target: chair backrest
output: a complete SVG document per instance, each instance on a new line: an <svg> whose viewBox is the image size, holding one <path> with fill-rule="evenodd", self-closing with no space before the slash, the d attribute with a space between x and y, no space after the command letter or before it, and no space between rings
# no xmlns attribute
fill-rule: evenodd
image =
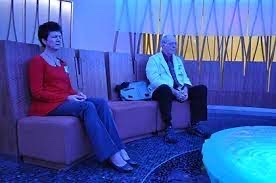
<svg viewBox="0 0 276 183"><path fill-rule="evenodd" d="M136 58L135 61L136 76L136 80L141 81L141 80L143 81L147 81L148 83L148 80L146 76L146 65L150 56L151 55L138 54L134 57Z"/></svg>
<svg viewBox="0 0 276 183"><path fill-rule="evenodd" d="M0 82L1 99L0 106L1 117L0 124L0 153L15 154L17 153L16 146L16 121L20 118L26 116L28 110L30 98L28 85L27 70L28 61L34 56L39 54L40 52L39 46L30 44L20 43L8 41L0 41L0 65L1 63Z"/></svg>
<svg viewBox="0 0 276 183"><path fill-rule="evenodd" d="M130 55L125 53L106 53L106 59L107 78L108 92L109 100L119 100L119 96L118 95L115 91L115 87L123 82L128 82L135 81L136 76L135 75L134 63L131 59Z"/></svg>
<svg viewBox="0 0 276 183"><path fill-rule="evenodd" d="M107 81L106 77L105 58L105 54L104 52L94 51L83 50L79 50L79 53L76 55L79 55L78 70L78 74L80 74L79 80L80 90L82 90L87 96L94 97L98 97L103 98L107 100L108 98Z"/></svg>

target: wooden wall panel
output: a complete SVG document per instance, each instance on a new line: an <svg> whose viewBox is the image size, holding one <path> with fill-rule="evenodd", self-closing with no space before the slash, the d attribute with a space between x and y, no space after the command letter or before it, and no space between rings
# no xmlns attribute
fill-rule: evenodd
<svg viewBox="0 0 276 183"><path fill-rule="evenodd" d="M147 81L146 73L145 69L146 71L146 65L150 56L151 55L137 54L135 58L136 58L135 61L136 80L143 80Z"/></svg>
<svg viewBox="0 0 276 183"><path fill-rule="evenodd" d="M186 72L193 85L195 85L199 84L198 63L199 62L187 61L183 61L183 64Z"/></svg>
<svg viewBox="0 0 276 183"><path fill-rule="evenodd" d="M208 104L219 105L234 105L241 106L264 107L269 107L276 108L276 103L271 101L275 98L276 90L276 70L273 62L272 66L270 84L270 92L267 92L268 76L268 72L266 68L266 64L262 63L254 62L246 63L245 76L244 73L244 62L225 62L223 69L219 63L220 62L206 62L204 61L200 63L196 61L184 61L186 71L189 77L192 81L193 85L202 84L206 85L208 88ZM198 83L193 81L198 79Z"/></svg>
<svg viewBox="0 0 276 183"><path fill-rule="evenodd" d="M269 89L270 93L276 94L276 63L272 63L271 67L270 78L270 87Z"/></svg>
<svg viewBox="0 0 276 183"><path fill-rule="evenodd" d="M226 62L225 64L224 62L224 67L222 75L222 82L220 83L222 87L220 88L224 91L240 92L243 91L244 80L243 69L243 63L241 62ZM222 84L223 81L223 86Z"/></svg>
<svg viewBox="0 0 276 183"><path fill-rule="evenodd" d="M92 51L83 50L79 50L79 60L81 77L80 78L80 82L84 84L82 90L87 96L92 97L98 97L103 98L107 100L108 99L107 82L106 78L105 57L104 52Z"/></svg>
<svg viewBox="0 0 276 183"><path fill-rule="evenodd" d="M266 63L250 62L246 64L245 73L245 75L244 80L245 78L244 86L244 90L246 91L250 91L258 93L261 92L265 92L267 88L267 79L268 73L266 67Z"/></svg>
<svg viewBox="0 0 276 183"><path fill-rule="evenodd" d="M1 84L1 88L0 88L2 97L0 102L1 110L0 133L0 153L15 154L17 153L16 136L16 123L18 119L26 115L29 107L29 103L30 99L29 92L27 72L27 65L30 59L34 56L40 53L39 47L35 45L19 43L8 41L0 41L1 65Z"/></svg>
<svg viewBox="0 0 276 183"><path fill-rule="evenodd" d="M198 75L200 76L199 83L199 84L203 84L207 86L209 90L215 90L219 89L221 84L221 80L220 67L218 62L209 62L203 61L201 64L201 72L198 68Z"/></svg>
<svg viewBox="0 0 276 183"><path fill-rule="evenodd" d="M123 82L127 82L134 81L136 77L135 74L134 64L129 54L123 53L107 53L106 58L107 75L108 85L108 91L109 99L112 100L118 100L119 98L117 94L114 89L116 85L120 84Z"/></svg>

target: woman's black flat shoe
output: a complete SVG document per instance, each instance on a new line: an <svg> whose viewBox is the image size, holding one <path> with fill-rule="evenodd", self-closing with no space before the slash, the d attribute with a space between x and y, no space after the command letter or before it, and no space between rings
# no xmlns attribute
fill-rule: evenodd
<svg viewBox="0 0 276 183"><path fill-rule="evenodd" d="M125 161L132 166L137 167L140 165L135 161L130 159Z"/></svg>
<svg viewBox="0 0 276 183"><path fill-rule="evenodd" d="M111 166L118 171L122 173L128 173L132 171L133 169L134 168L127 163L123 166L121 166L121 167L114 164L115 163L110 162Z"/></svg>

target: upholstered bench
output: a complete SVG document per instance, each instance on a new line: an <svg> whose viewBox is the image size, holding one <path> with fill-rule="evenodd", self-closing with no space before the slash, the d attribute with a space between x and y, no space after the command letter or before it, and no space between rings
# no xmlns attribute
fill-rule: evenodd
<svg viewBox="0 0 276 183"><path fill-rule="evenodd" d="M19 120L17 125L18 139L18 145L19 153L25 162L47 166L58 169L63 168L84 157L91 154L91 147L87 136L84 128L81 122L77 118L68 116L53 116L49 117L29 116L31 117L26 117Z"/></svg>
<svg viewBox="0 0 276 183"><path fill-rule="evenodd" d="M52 116L44 117L32 116L26 117L30 102L30 95L28 87L27 70L28 61L34 56L40 53L39 47L35 45L5 41L0 41L0 62L3 67L3 71L0 78L2 84L0 90L3 95L7 96L0 106L3 116L3 123L0 124L0 153L4 152L8 154L12 154L23 159L22 161L58 169L62 169L74 164L92 154L93 152L84 128L81 121L75 117L63 116ZM164 128L159 112L157 102L153 101L119 101L117 94L113 90L116 85L122 82L139 80L139 74L145 76L144 69L146 63L147 57L143 57L144 62L139 73L135 72L136 67L131 59L129 54L112 53L106 54L102 52L82 50L62 49L58 56L62 59L65 60L69 67L69 71L71 82L74 88L82 91L89 96L109 99L109 104L120 136L124 141L128 141L149 136ZM189 125L189 107L188 103L174 103L172 111L173 115L173 125L177 128L183 128Z"/></svg>
<svg viewBox="0 0 276 183"><path fill-rule="evenodd" d="M112 101L110 102L109 102L113 115L114 118L117 125L118 131L119 134L122 139L131 140L143 137L151 134L155 132L156 132L157 122L157 103L153 102L145 101Z"/></svg>

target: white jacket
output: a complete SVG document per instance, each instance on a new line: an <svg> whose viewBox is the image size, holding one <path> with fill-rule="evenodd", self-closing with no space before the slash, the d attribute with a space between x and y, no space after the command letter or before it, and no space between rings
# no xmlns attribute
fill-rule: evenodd
<svg viewBox="0 0 276 183"><path fill-rule="evenodd" d="M146 75L150 83L148 87L151 94L153 93L156 88L163 84L165 84L172 88L174 83L173 79L168 66L161 52L158 53L150 57L147 63L146 68ZM183 86L185 84L192 85L190 80L187 75L183 64L181 58L175 55L173 55L173 59L174 69L178 82Z"/></svg>

